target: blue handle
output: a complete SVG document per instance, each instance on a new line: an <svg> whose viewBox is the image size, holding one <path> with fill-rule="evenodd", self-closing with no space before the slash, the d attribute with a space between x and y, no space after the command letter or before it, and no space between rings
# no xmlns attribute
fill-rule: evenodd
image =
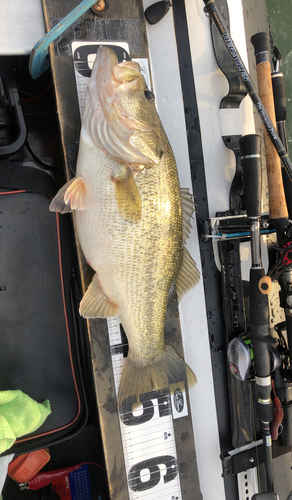
<svg viewBox="0 0 292 500"><path fill-rule="evenodd" d="M78 19L91 7L95 4L97 0L84 0L74 9L61 21L36 43L31 52L29 63L29 71L33 79L36 79L44 73L50 66L50 62L48 52L48 46Z"/></svg>

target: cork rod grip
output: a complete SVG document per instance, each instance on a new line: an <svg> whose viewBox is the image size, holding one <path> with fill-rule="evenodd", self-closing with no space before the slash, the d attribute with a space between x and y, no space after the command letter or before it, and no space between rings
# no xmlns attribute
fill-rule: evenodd
<svg viewBox="0 0 292 500"><path fill-rule="evenodd" d="M283 184L281 168L281 161L268 134L265 129L263 130L264 136L267 169L269 189L269 202L270 218L271 220L288 218L288 214L284 189ZM268 57L262 57L262 55L269 52L264 50L263 46L257 46L257 42L262 42L263 39L257 40L257 36L261 36L263 34L259 34L252 37L252 42L254 46L257 59L257 63L256 67L258 84L258 93L273 124L276 128L276 122L272 83L270 61L269 63ZM262 58L262 60L258 60L259 55Z"/></svg>

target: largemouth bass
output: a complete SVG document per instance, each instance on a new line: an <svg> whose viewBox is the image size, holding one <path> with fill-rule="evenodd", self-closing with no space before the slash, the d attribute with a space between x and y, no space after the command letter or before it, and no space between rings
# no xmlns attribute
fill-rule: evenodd
<svg viewBox="0 0 292 500"><path fill-rule="evenodd" d="M96 272L80 304L80 314L86 318L106 318L118 315L128 338L129 350L124 366L119 391L119 401L134 394L139 402L139 394L164 388L187 379L189 387L195 383L196 377L190 368L164 340L164 325L168 297L171 287L175 287L179 298L199 280L199 273L195 263L184 246L191 227L190 222L194 209L193 198L186 189L180 189L176 164L173 153L157 113L152 92L148 90L138 64L131 61L118 63L116 54L108 47L99 47L86 93L85 104L77 163L76 176L60 189L50 206L51 211L67 212L75 210L77 232L84 255L88 263Z"/></svg>

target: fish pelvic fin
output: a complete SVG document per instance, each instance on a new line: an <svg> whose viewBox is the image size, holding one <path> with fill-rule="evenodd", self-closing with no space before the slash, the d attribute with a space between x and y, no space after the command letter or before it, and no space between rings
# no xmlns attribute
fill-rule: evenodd
<svg viewBox="0 0 292 500"><path fill-rule="evenodd" d="M52 201L50 205L49 210L55 212L66 213L71 212L76 209L80 210L84 210L86 208L85 203L85 195L86 189L85 184L83 179L80 175L79 177L75 177L66 183L58 192Z"/></svg>
<svg viewBox="0 0 292 500"><path fill-rule="evenodd" d="M187 381L188 387L194 386L197 380L195 374L187 364L177 353L171 346L167 345L165 351L148 364L139 362L129 354L125 361L119 388L118 399L119 408L125 399L132 396L136 396L136 402L139 404L141 394L147 393L153 391L159 391L174 384L179 385Z"/></svg>
<svg viewBox="0 0 292 500"><path fill-rule="evenodd" d="M120 213L125 220L129 222L135 222L141 218L142 205L140 195L137 187L129 167L124 166L121 171L111 176L115 186L115 194L116 200L118 207Z"/></svg>
<svg viewBox="0 0 292 500"><path fill-rule="evenodd" d="M186 248L184 246L181 263L175 283L175 287L177 292L178 300L180 301L187 291L194 287L198 282L200 278L200 273L195 262Z"/></svg>
<svg viewBox="0 0 292 500"><path fill-rule="evenodd" d="M114 317L118 315L119 311L118 307L109 300L104 293L101 287L99 281L98 276L99 275L95 274L83 298L80 303L79 314L85 318L105 318Z"/></svg>

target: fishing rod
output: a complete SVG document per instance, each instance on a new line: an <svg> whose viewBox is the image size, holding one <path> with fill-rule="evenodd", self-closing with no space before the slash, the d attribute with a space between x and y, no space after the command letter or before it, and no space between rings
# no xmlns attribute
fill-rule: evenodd
<svg viewBox="0 0 292 500"><path fill-rule="evenodd" d="M286 130L286 99L284 77L283 73L280 71L280 67L282 59L281 55L278 49L273 44L272 51L273 55L272 60L273 65L272 78L272 82L274 101L276 121L279 136L288 154L289 154ZM288 212L290 220L292 219L292 185L285 169L282 167L282 174Z"/></svg>
<svg viewBox="0 0 292 500"><path fill-rule="evenodd" d="M277 227L278 239L280 244L282 240L282 234L288 223L288 213L282 177L281 166L281 161L266 130L263 128L266 161L268 177L269 201L269 209L270 221ZM271 70L269 58L269 37L267 33L258 33L251 37L251 41L254 47L256 62L256 66L259 94L273 125L276 126L276 120L272 85Z"/></svg>
<svg viewBox="0 0 292 500"><path fill-rule="evenodd" d="M278 154L281 159L289 177L290 181L292 181L292 164L274 126L266 111L264 106L253 83L233 41L228 33L221 15L214 0L203 0L205 4L205 9L212 19L221 36L228 51L231 56L241 78L253 103Z"/></svg>
<svg viewBox="0 0 292 500"><path fill-rule="evenodd" d="M276 330L282 343L282 356L284 360L281 370L277 370L275 380L275 386L283 406L284 413L282 439L284 445L288 446L292 444L292 374L291 370L292 350L292 224L288 222L288 214L287 205L284 206L282 196L284 186L279 159L268 137L264 132L269 182L270 212L270 220L276 226L278 238L278 255L275 264L268 273L271 279L277 278L281 287L280 296L280 305L285 311L285 324L287 336L287 343L281 332L281 325L277 325ZM273 122L282 121L280 128L285 136L284 123L286 117L284 108L285 102L283 77L276 76L277 80L276 90L276 105L274 106L272 79L269 57L269 48L270 40L267 33L258 33L251 38L255 51L257 75L260 94L266 107L269 111ZM273 184L274 177L269 177L269 168L276 170L282 185L279 199ZM291 209L291 182L285 187ZM279 218L278 208L282 217ZM279 206L275 208L278 202Z"/></svg>
<svg viewBox="0 0 292 500"><path fill-rule="evenodd" d="M272 442L270 424L273 420L274 408L271 396L272 388L270 352L269 347L274 344L274 340L270 335L270 329L268 295L262 292L258 286L260 281L265 275L265 271L262 265L261 255L260 232L261 203L262 193L262 177L260 147L260 136L253 134L241 137L240 142L241 162L243 174L245 199L247 215L250 221L251 231L251 259L252 263L250 271L250 314L251 340L254 357L254 361L256 396L256 414L261 423L261 429L263 440L267 486L268 490L273 492L272 453Z"/></svg>
<svg viewBox="0 0 292 500"><path fill-rule="evenodd" d="M220 34L238 72L261 118L267 132L285 168L290 184L292 180L291 169L291 163L288 154L281 141L270 118L267 114L262 101L256 90L232 40L228 33L214 0L204 0L205 6L205 10L208 12ZM274 267L269 273L271 278L275 278L282 274L285 281L284 285L287 288L282 290L282 299L280 302L286 313L286 324L288 324L288 336L290 339L289 351L290 349L290 370L285 370L291 382L291 371L292 337L291 333L292 324L292 290L291 280L287 274L282 271L292 264L292 225L286 227L282 236L281 231L285 225L285 220L287 216L287 208L285 208L286 203L280 208L278 215L274 214L277 231L282 241L282 248L280 248L279 257ZM282 388L283 397L282 399L285 403L284 421L287 428L286 441L291 443L292 435L292 425L291 421L292 409L292 403L289 391L291 385L284 383ZM281 186L281 201L285 201L282 196L283 190ZM283 336L282 342L286 342ZM267 277L262 277L265 281ZM270 286L265 283L265 287ZM285 365L289 367L289 363Z"/></svg>
<svg viewBox="0 0 292 500"><path fill-rule="evenodd" d="M246 333L246 318L244 294L241 267L240 242L250 236L250 228L243 211L243 187L239 140L242 135L231 133L222 136L225 147L234 152L235 170L229 193L229 209L225 212L217 212L218 222L213 225L215 234L209 235L215 239L219 240L217 245L221 269L222 305L225 329L225 340L227 345L239 338ZM237 365L231 361L230 368L227 372L227 380L229 396L229 406L231 421L231 430L230 428L232 446L237 449L253 441L254 429L253 423L252 396L250 389L250 382L234 376L233 368ZM246 90L231 59L226 52L225 44L212 21L210 25L214 55L218 66L225 76L228 83L228 93L220 100L220 109L236 109L239 113L240 104L247 94ZM220 9L229 30L229 12L227 0L219 0ZM203 230L209 226L208 221L203 221ZM245 225L240 226L239 221L244 218ZM205 240L209 237L205 234Z"/></svg>
<svg viewBox="0 0 292 500"><path fill-rule="evenodd" d="M270 334L270 328L268 294L271 289L271 279L266 276L261 260L260 233L261 203L261 176L260 137L256 135L249 135L239 139L244 188L245 206L250 223L251 241L251 253L252 265L250 271L250 319L251 341L254 363L256 394L256 414L261 423L261 429L263 440L265 469L266 473L267 492L254 495L252 500L265 500L278 498L274 491L272 459L272 427L273 429L273 439L278 436L278 430L282 417L281 405L278 398L274 397L275 407L279 414L276 419L272 397L271 358L275 359L274 347L275 341ZM270 221L275 224L280 242L288 223L288 213L282 179L282 172L281 161L267 132L265 137L270 199ZM259 87L259 94L263 96L269 90L268 95L272 88L270 68L260 66L260 80L263 87ZM231 341L228 348L229 360L234 361L234 352L237 351L240 343L241 353L249 350L242 336ZM271 116L270 118L274 127L276 123L273 115L274 107L273 101L267 101L263 97L263 104ZM243 374L238 373L239 363L234 362L229 365L237 370L233 374L244 381L248 370L247 365ZM258 49L259 59L263 58L262 41L260 36L260 43ZM278 359L274 362L273 370L280 366L278 352ZM252 355L247 353L245 359Z"/></svg>

